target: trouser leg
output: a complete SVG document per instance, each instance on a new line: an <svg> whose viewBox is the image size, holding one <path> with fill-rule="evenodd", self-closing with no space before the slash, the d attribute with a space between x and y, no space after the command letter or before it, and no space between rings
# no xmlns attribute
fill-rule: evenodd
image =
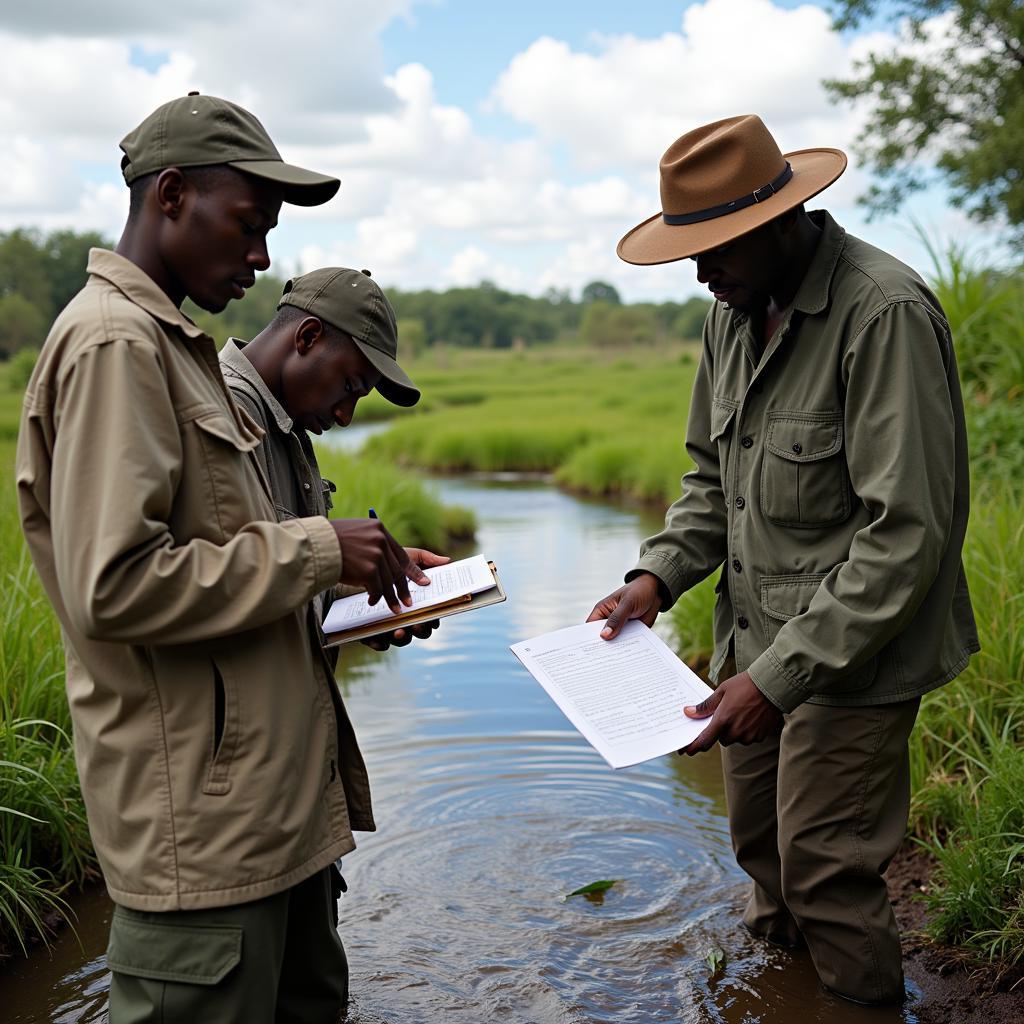
<svg viewBox="0 0 1024 1024"><path fill-rule="evenodd" d="M343 1018L348 998L348 965L343 945L337 929L337 899L340 894L334 883L335 869L325 869L291 890L285 949L277 1001L276 1024L333 1024Z"/></svg>
<svg viewBox="0 0 1024 1024"><path fill-rule="evenodd" d="M909 806L909 759L907 743L920 704L918 699L897 704L856 708L803 705L787 717L779 752L778 835L782 866L782 895L808 945L816 970L824 984L839 994L866 1001L889 1001L903 997L902 959L899 934L882 875L905 835Z"/></svg>
<svg viewBox="0 0 1024 1024"><path fill-rule="evenodd" d="M733 746L721 748L727 806L733 850L739 864L752 880L752 888L742 921L752 932L784 946L794 946L802 942L798 929L782 898L781 867L778 844L776 815L779 736L772 736L760 743L748 746ZM732 645L719 674L720 681L733 676L737 670Z"/></svg>
<svg viewBox="0 0 1024 1024"><path fill-rule="evenodd" d="M779 737L775 736L749 746L735 745L721 748L732 846L740 866L752 880L752 888L742 921L753 932L779 944L793 946L802 942L798 927L783 898L781 861L778 842L777 795L779 756Z"/></svg>
<svg viewBox="0 0 1024 1024"><path fill-rule="evenodd" d="M109 1024L196 1024L201 1021L216 1021L220 1024L272 1024L283 955L288 898L286 892L251 903L205 910L154 913L134 911L117 905L112 919L108 961L112 971L109 1002Z"/></svg>

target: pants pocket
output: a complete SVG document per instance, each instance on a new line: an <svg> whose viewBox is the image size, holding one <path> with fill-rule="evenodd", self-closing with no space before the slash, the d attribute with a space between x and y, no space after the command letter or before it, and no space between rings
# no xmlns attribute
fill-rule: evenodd
<svg viewBox="0 0 1024 1024"><path fill-rule="evenodd" d="M153 980L182 982L206 986L216 985L240 963L242 949L242 927L226 925L189 925L155 920L153 915L139 915L116 906L113 916L107 953L108 965L112 972Z"/></svg>

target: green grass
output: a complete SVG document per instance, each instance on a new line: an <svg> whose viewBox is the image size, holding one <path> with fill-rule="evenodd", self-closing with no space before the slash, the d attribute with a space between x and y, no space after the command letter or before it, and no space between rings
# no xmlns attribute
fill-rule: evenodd
<svg viewBox="0 0 1024 1024"><path fill-rule="evenodd" d="M338 489L334 496L333 518L363 518L372 506L394 537L406 546L421 547L443 553L452 542L472 537L477 523L471 510L453 506L445 506L418 475L385 462L350 455L320 446L317 450L317 458L323 475L334 482Z"/></svg>
<svg viewBox="0 0 1024 1024"><path fill-rule="evenodd" d="M0 493L0 668L0 924L0 950L6 940L23 948L29 932L47 939L43 918L50 911L67 912L59 894L69 885L83 882L94 863L70 740L70 719L63 687L63 654L58 626L28 558L18 523L13 482L13 443L0 440L0 476L7 484Z"/></svg>
<svg viewBox="0 0 1024 1024"><path fill-rule="evenodd" d="M592 495L619 495L643 501L667 502L677 492L681 475L690 465L684 446L685 418L695 367L691 346L639 350L622 359L578 349L532 350L520 353L461 353L458 369L447 370L433 353L429 362L413 367L413 375L430 399L424 408L395 416L389 430L370 439L366 450L388 461L443 471L529 471L553 473L562 486Z"/></svg>

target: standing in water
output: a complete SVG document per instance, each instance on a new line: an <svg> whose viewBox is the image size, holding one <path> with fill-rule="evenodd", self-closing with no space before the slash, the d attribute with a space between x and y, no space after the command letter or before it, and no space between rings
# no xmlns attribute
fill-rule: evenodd
<svg viewBox="0 0 1024 1024"><path fill-rule="evenodd" d="M673 143L660 162L662 211L627 233L616 250L626 262L647 265L690 258L716 300L706 320L685 441L693 465L660 533L646 540L624 586L597 603L589 619L608 618L603 637L613 638L632 617L649 623L710 572L722 568L715 611L714 694L686 715L712 720L684 753L695 754L721 743L731 832L737 860L754 882L742 921L753 934L785 947L807 946L823 985L845 998L870 1004L900 1000L904 993L899 934L882 874L905 834L909 807L909 736L923 694L955 678L979 648L961 557L970 501L964 415L950 331L937 299L910 267L847 233L824 211L805 212L804 203L840 177L847 160L838 149L809 149L783 155L758 116L732 117L691 131Z"/></svg>
<svg viewBox="0 0 1024 1024"><path fill-rule="evenodd" d="M59 316L46 341L25 394L16 469L21 518L31 555L62 626L77 762L93 840L114 908L108 952L111 1022L333 1022L343 1013L349 980L344 951L334 926L330 866L354 847L352 829L374 829L366 773L321 649L311 601L338 581L363 587L396 610L409 602L409 582L430 582L379 521L305 515L280 523L254 453L262 433L233 400L222 379L214 342L179 311L184 298L218 313L270 265L266 242L283 202L311 206L329 201L339 188L336 179L285 163L257 118L233 103L193 93L159 107L122 141L122 170L131 194L129 217L116 251L91 250L88 283Z"/></svg>

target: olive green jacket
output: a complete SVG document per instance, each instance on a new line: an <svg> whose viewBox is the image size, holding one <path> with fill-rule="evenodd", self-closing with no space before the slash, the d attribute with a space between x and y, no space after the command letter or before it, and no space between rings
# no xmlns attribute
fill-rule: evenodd
<svg viewBox="0 0 1024 1024"><path fill-rule="evenodd" d="M328 670L319 651L310 601L341 578L341 550L331 525L319 515L280 523L254 453L263 432L233 401L222 379L214 345L137 266L113 252L91 251L88 283L58 318L46 340L25 396L18 446L17 483L23 528L35 566L62 626L76 757L93 840L112 898L130 908L158 911L210 907L254 900L294 886L354 847L351 828L373 828L366 795L338 770L339 740Z"/></svg>
<svg viewBox="0 0 1024 1024"><path fill-rule="evenodd" d="M802 703L861 705L903 701L946 683L960 673L979 646L961 556L970 502L964 413L950 331L938 302L919 277L898 260L844 232L826 212L811 214L824 232L796 298L760 358L751 319L717 302L708 315L689 417L686 447L696 467L682 479L682 496L668 509L665 530L643 543L640 562L626 579L646 570L662 580L664 608L719 566L723 566L715 610L714 679L733 644L737 664L775 705L787 713Z"/></svg>

